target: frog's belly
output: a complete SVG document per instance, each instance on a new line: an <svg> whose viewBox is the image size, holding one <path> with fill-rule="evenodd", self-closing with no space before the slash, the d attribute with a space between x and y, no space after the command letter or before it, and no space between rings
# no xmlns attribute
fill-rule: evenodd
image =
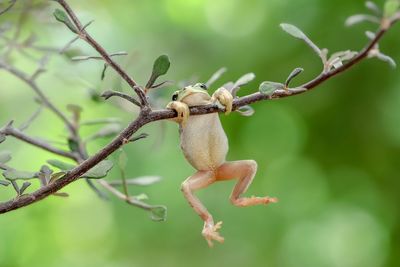
<svg viewBox="0 0 400 267"><path fill-rule="evenodd" d="M228 151L228 141L219 119L218 114L208 114L206 115L190 116L185 127L180 129L181 147L186 158L191 165L198 170L214 170L224 163L226 155Z"/></svg>

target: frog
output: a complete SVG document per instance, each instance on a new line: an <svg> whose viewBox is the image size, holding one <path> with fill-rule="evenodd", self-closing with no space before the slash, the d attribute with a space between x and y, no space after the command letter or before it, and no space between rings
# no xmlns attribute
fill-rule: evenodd
<svg viewBox="0 0 400 267"><path fill-rule="evenodd" d="M215 242L223 243L224 239L219 232L222 225L222 221L215 223L213 217L194 192L207 187L216 182L234 179L238 180L234 187L230 197L230 202L237 207L244 207L258 205L264 205L278 202L277 198L268 196L262 197L253 196L249 197L242 196L246 191L252 182L257 171L257 162L251 159L247 160L227 161L226 158L229 148L229 144L227 136L222 126L218 113L213 113L198 115L190 115L190 107L203 105L216 104L223 108L226 115L231 114L234 99L231 93L225 87L220 87L210 96L207 85L203 83L195 83L197 84L187 86L175 92L172 96L172 101L168 103L167 108L174 110L178 115L172 120L179 124L180 146L186 159L189 163L196 171L193 175L189 176L181 185L181 190L184 196L194 210L201 218L205 222L201 233L211 248Z"/></svg>

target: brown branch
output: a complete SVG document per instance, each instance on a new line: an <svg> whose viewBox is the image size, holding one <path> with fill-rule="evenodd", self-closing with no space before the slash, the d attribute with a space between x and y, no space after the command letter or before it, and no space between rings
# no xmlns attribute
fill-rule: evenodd
<svg viewBox="0 0 400 267"><path fill-rule="evenodd" d="M76 180L82 175L97 164L108 157L108 156L126 143L136 131L146 124L155 121L173 118L177 115L174 111L165 109L152 111L145 104L137 119L132 122L115 138L110 143L95 154L81 163L63 177L53 183L39 189L32 193L4 203L0 204L0 213L4 213L13 210L32 204L56 192L67 185ZM385 33L388 27L381 27L372 41L355 57L342 66L329 72L321 74L314 79L298 88L283 90L277 90L270 96L260 93L256 93L235 99L233 103L233 111L242 106L254 103L260 101L286 97L303 93L312 89L329 79L348 69L367 57L370 52ZM64 0L57 0L64 7L76 26L84 36L83 39L87 40L104 58L111 66L113 62L102 48L82 30L82 25ZM198 115L216 112L224 112L216 105L204 105L206 106L190 107L190 115ZM118 65L114 65L118 73L134 88L136 88L136 84L126 73L122 71ZM394 19L390 26L396 21Z"/></svg>
<svg viewBox="0 0 400 267"><path fill-rule="evenodd" d="M77 159L76 155L70 152L62 150L52 146L49 144L45 142L31 137L27 135L20 130L12 126L12 123L9 123L8 125L1 129L0 128L0 133L1 133L7 136L12 136L20 140L47 151L55 154L75 160Z"/></svg>
<svg viewBox="0 0 400 267"><path fill-rule="evenodd" d="M72 20L78 31L78 34L81 39L85 41L95 49L99 53L106 63L112 67L128 84L131 88L135 91L139 98L142 106L147 108L150 107L145 94L143 91L138 85L135 80L124 71L119 64L117 64L100 44L90 36L76 15L67 3L63 0L56 0L64 9L68 14Z"/></svg>

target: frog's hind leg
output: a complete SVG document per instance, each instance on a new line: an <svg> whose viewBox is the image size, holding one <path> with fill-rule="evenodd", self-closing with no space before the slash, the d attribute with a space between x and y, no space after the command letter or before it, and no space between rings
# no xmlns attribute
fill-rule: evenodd
<svg viewBox="0 0 400 267"><path fill-rule="evenodd" d="M243 160L239 161L226 162L220 166L217 170L216 175L216 179L219 181L228 180L238 178L238 181L233 190L230 197L230 201L236 206L242 207L256 205L261 204L276 203L278 200L275 198L267 197L241 197L242 194L245 193L255 176L257 169L257 163L253 160Z"/></svg>
<svg viewBox="0 0 400 267"><path fill-rule="evenodd" d="M204 188L208 186L216 181L215 177L215 173L212 171L198 171L193 175L186 179L182 184L181 189L185 197L194 210L195 210L204 221L204 226L202 232L202 234L208 243L211 248L214 240L221 243L225 240L218 232L221 227L222 222L214 223L212 216L198 198L194 195L194 191Z"/></svg>

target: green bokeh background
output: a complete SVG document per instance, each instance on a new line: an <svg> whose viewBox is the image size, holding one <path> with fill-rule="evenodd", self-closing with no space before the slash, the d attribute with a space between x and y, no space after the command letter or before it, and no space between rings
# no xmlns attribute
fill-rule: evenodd
<svg viewBox="0 0 400 267"><path fill-rule="evenodd" d="M252 117L243 117L236 113L221 118L230 142L228 160L255 159L260 168L248 194L278 196L280 203L266 207L238 208L231 206L228 200L234 181L216 184L198 194L217 220L224 221L222 232L226 243L209 250L201 235L202 222L189 206L179 190L181 182L194 171L180 152L177 127L174 123L154 123L143 128L151 137L124 147L129 159L127 176L160 175L164 179L154 186L130 188L133 194L147 193L150 203L167 205L168 221L160 223L151 221L147 213L113 198L108 202L99 199L82 180L62 190L70 194L69 198L50 197L34 205L0 216L0 267L38 266L111 267L134 266L188 266L371 267L400 265L399 189L400 143L400 74L382 62L372 58L358 65L353 69L323 84L311 92L280 100L260 102L253 105L256 112ZM320 46L335 51L360 48L366 43L365 30L374 30L376 25L367 24L345 29L343 22L350 14L364 12L363 1L283 0L164 0L152 1L126 0L82 1L69 1L83 21L95 20L88 30L110 52L126 50L131 56L117 59L138 82L146 83L153 61L159 54L168 53L172 63L167 79L177 81L198 77L203 82L218 68L225 66L229 70L214 87L252 71L258 76L254 82L241 89L240 95L256 92L259 83L265 80L284 81L292 69L302 66L306 71L293 82L298 85L317 75L321 68L319 60L305 44L291 37L279 29L279 22L289 22L301 28ZM135 115L135 111L104 102L96 103L89 99L87 89L91 88L98 92L112 88L130 92L129 88L109 69L105 81L100 81L102 64L97 61L74 63L62 56L54 56L47 71L37 82L63 111L69 102L84 106L83 120L118 116L126 125ZM18 126L37 109L30 88L0 69L0 126L13 118ZM52 3L50 7L29 17L23 31L23 37L34 31L43 45L60 47L74 36L50 15L57 4ZM9 138L0 148L13 151L12 166L25 170L36 170L48 159L55 156ZM61 123L46 110L26 133L55 141L63 141L66 134ZM381 42L381 50L400 61L400 27L394 27ZM170 87L151 94L155 107L164 107L175 89ZM36 64L15 54L13 64L31 73ZM1 187L0 200L4 201L13 197L12 188ZM16 20L17 12L11 12L0 17L1 22ZM87 45L79 42L73 46L81 49L83 54L94 54ZM90 151L95 152L110 140L102 140L91 144ZM119 172L116 168L106 179L119 179ZM87 136L96 128L87 128L82 131Z"/></svg>

